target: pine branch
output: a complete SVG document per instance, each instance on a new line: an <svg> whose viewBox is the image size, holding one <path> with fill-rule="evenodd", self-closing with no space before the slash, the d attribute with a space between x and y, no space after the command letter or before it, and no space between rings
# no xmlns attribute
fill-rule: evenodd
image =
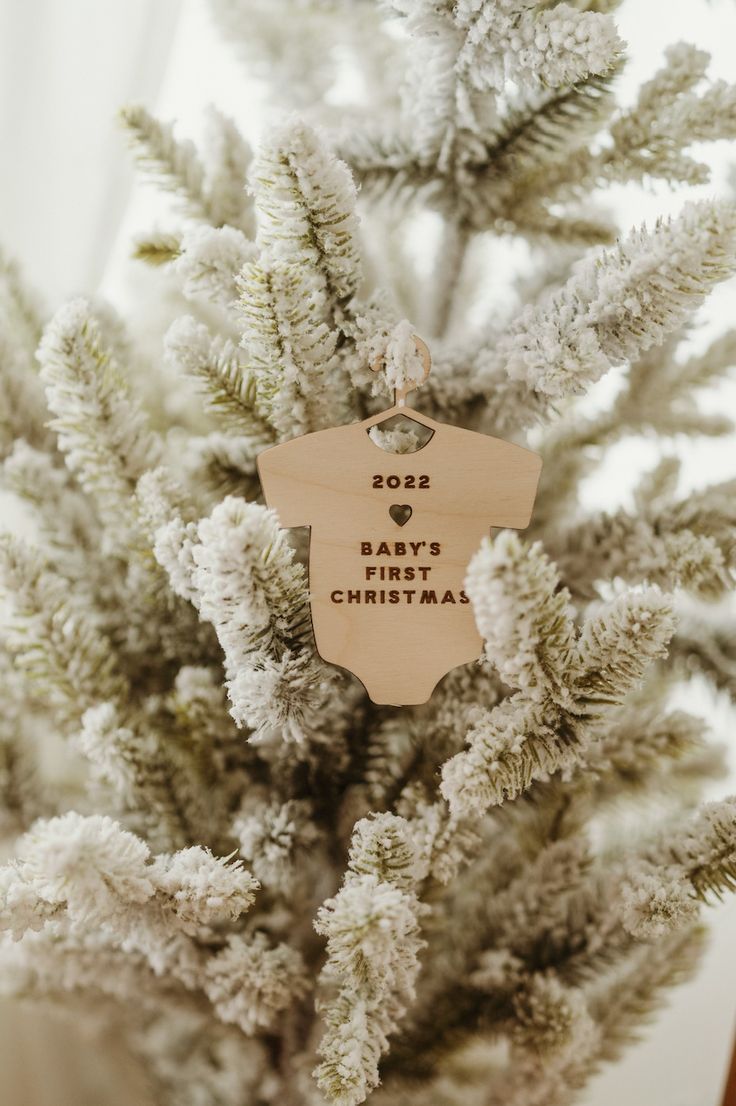
<svg viewBox="0 0 736 1106"><path fill-rule="evenodd" d="M280 893L287 897L304 893L303 884L306 874L304 867L316 848L323 844L322 837L316 824L313 804L306 800L289 800L283 802L252 790L245 798L233 823L233 832L239 842L240 854L250 865L255 876L270 893Z"/></svg>
<svg viewBox="0 0 736 1106"><path fill-rule="evenodd" d="M86 711L82 719L82 726L76 745L91 765L93 777L109 787L114 807L123 814L133 815L147 839L163 848L180 848L195 841L206 841L209 835L203 831L204 819L197 819L196 805L183 800L175 757L150 720L137 729L123 723L115 703L103 702Z"/></svg>
<svg viewBox="0 0 736 1106"><path fill-rule="evenodd" d="M641 509L637 515L622 510L612 515L591 518L562 532L555 554L561 571L576 595L590 598L597 593L596 582L605 579L620 578L631 584L644 583L661 587L669 591L681 588L702 599L714 599L733 589L736 564L734 557L733 528L736 521L733 509L734 482L730 481L678 502Z"/></svg>
<svg viewBox="0 0 736 1106"><path fill-rule="evenodd" d="M359 257L356 240L355 189L347 167L327 150L314 130L298 122L293 122L271 132L270 140L261 150L253 175L258 221L258 242L262 247L289 264L314 271L320 278L332 312L337 312L344 307L355 292L361 279Z"/></svg>
<svg viewBox="0 0 736 1106"><path fill-rule="evenodd" d="M670 604L656 591L625 594L585 621L563 678L569 698L563 707L549 694L518 693L487 712L479 713L466 738L469 748L443 765L441 791L455 816L478 813L524 793L534 781L571 768L579 763L606 712L622 703L628 691L637 686L651 662L663 655L674 628Z"/></svg>
<svg viewBox="0 0 736 1106"><path fill-rule="evenodd" d="M673 935L658 945L640 950L623 976L614 981L597 996L593 1008L601 1028L599 1062L610 1062L618 1058L626 1047L639 1040L641 1027L648 1024L666 999L670 989L692 978L699 965L705 946L705 933L699 926Z"/></svg>
<svg viewBox="0 0 736 1106"><path fill-rule="evenodd" d="M205 183L205 169L192 141L175 139L173 126L156 120L142 105L129 105L121 110L120 119L128 133L140 165L178 198L184 210L187 214L218 226L221 213L208 194Z"/></svg>
<svg viewBox="0 0 736 1106"><path fill-rule="evenodd" d="M736 635L730 621L719 620L715 622L704 617L698 618L691 615L683 619L680 632L672 639L672 659L679 672L686 676L701 672L719 689L724 691L732 697L736 697Z"/></svg>
<svg viewBox="0 0 736 1106"><path fill-rule="evenodd" d="M590 75L570 87L563 87L544 97L532 97L527 104L511 109L497 132L484 142L483 157L470 160L466 168L467 188L463 190L467 212L464 219L477 229L495 226L501 231L512 228L518 233L546 235L568 242L596 243L609 241L610 231L602 215L597 221L571 211L567 217L557 218L547 210L553 203L577 198L574 186L580 161L586 157L589 144L614 110L612 87L623 67L617 62L607 73ZM568 181L573 182L568 195L563 191Z"/></svg>
<svg viewBox="0 0 736 1106"><path fill-rule="evenodd" d="M230 432L213 431L192 440L191 467L190 471L192 487L209 502L231 495L251 501L257 500L261 493L252 446L248 438L241 439Z"/></svg>
<svg viewBox="0 0 736 1106"><path fill-rule="evenodd" d="M699 410L697 405L698 391L718 383L732 371L736 362L736 342L732 334L726 333L701 354L683 360L677 358L677 345L684 335L675 335L658 347L654 347L633 363L629 370L625 386L613 405L604 425L609 441L612 433L652 430L661 434L693 433L712 434L729 433L734 423L724 414L707 414Z"/></svg>
<svg viewBox="0 0 736 1106"><path fill-rule="evenodd" d="M207 167L207 187L208 203L213 215L213 220L217 226L239 227L250 237L255 232L253 200L246 186L253 151L232 120L211 105L207 110L204 140L204 160Z"/></svg>
<svg viewBox="0 0 736 1106"><path fill-rule="evenodd" d="M570 130L575 131L575 142L581 145L586 136L596 131L612 110L612 86L622 67L619 63L610 72L588 75L585 79L569 87L560 87L539 102L532 100L529 105L511 110L504 119L502 127L489 145L487 155L492 175L498 177L511 173L517 173L537 158L548 161L560 161L570 149Z"/></svg>
<svg viewBox="0 0 736 1106"><path fill-rule="evenodd" d="M639 686L649 665L666 654L667 646L676 624L670 599L653 588L646 591L626 593L604 606L583 624L578 645L580 671L573 677L577 716L592 718L603 712L610 706L621 705L628 691Z"/></svg>
<svg viewBox="0 0 736 1106"><path fill-rule="evenodd" d="M42 326L38 308L31 293L23 285L17 265L0 253L0 377L4 398L0 411L0 458L9 455L16 439L22 438L32 446L53 451L54 445L53 438L46 426L48 412L34 362L34 353L40 337Z"/></svg>
<svg viewBox="0 0 736 1106"><path fill-rule="evenodd" d="M35 819L49 813L50 804L46 786L42 783L39 770L40 760L26 715L28 699L24 681L4 640L0 648L0 674L2 681L4 700L3 716L0 722L0 840L11 840L28 829Z"/></svg>
<svg viewBox="0 0 736 1106"><path fill-rule="evenodd" d="M60 309L49 324L39 351L42 380L46 387L48 405L55 417L51 424L59 436L59 446L84 490L93 498L110 534L123 541L136 526L135 507L132 499L137 481L144 471L157 463L158 444L146 425L145 416L130 396L113 338L85 301L77 299Z"/></svg>
<svg viewBox="0 0 736 1106"><path fill-rule="evenodd" d="M254 378L259 405L280 437L286 438L345 421L346 384L338 374L335 358L337 334L326 322L327 303L318 280L310 269L275 258L261 258L261 263L246 265L239 280L241 313L245 323L241 343L245 349Z"/></svg>
<svg viewBox="0 0 736 1106"><path fill-rule="evenodd" d="M419 937L420 905L413 891L412 867L414 860L407 827L401 818L386 814L356 823L348 872L342 889L321 907L314 927L327 938L327 959L322 974L325 982L335 981L339 987L338 997L325 1009L326 1032L317 1050L322 1059L314 1074L328 1101L344 1106L358 1106L379 1082L378 1062L414 994L414 981L419 969L418 954L424 943Z"/></svg>
<svg viewBox="0 0 736 1106"><path fill-rule="evenodd" d="M486 654L506 683L534 697L536 690L564 703L567 699L563 678L574 646L574 628L569 593L560 587L557 573L538 543L529 549L511 532L502 532L493 543L486 541L470 563L465 589L473 604L477 625L486 642Z"/></svg>
<svg viewBox="0 0 736 1106"><path fill-rule="evenodd" d="M283 946L270 950L263 933L250 940L242 936L215 940L213 934L238 920L252 906L257 883L238 861L218 858L199 846L153 857L145 843L109 818L72 813L38 823L20 843L18 860L0 871L0 928L21 937L30 930L41 930L53 919L61 936L81 934L90 923L114 947L140 953L157 974L169 973L189 991L199 991L211 1001L215 1016L226 1022L238 1022L246 1033L266 1024L300 992L302 968L298 953Z"/></svg>
<svg viewBox="0 0 736 1106"><path fill-rule="evenodd" d="M664 845L664 854L677 864L682 874L691 884L696 895L705 901L710 895L720 899L725 892L736 889L736 798L729 798L719 802L709 803L702 806L696 819L679 841Z"/></svg>
<svg viewBox="0 0 736 1106"><path fill-rule="evenodd" d="M14 340L29 352L35 349L41 337L43 326L42 308L36 295L23 279L20 267L13 259L0 252L0 316L3 322L3 327L7 332L12 327Z"/></svg>
<svg viewBox="0 0 736 1106"><path fill-rule="evenodd" d="M303 960L297 951L284 943L271 947L264 932L255 932L252 936L236 935L230 936L224 949L211 959L206 969L204 989L217 1017L226 1024L236 1024L246 1036L253 1036L259 1030L275 1030L281 1014L303 996L308 989Z"/></svg>
<svg viewBox="0 0 736 1106"><path fill-rule="evenodd" d="M198 380L207 397L209 409L219 417L224 429L247 435L254 452L274 442L273 430L259 411L256 376L245 367L243 355L229 340L212 336L207 327L190 316L184 316L175 321L169 329L165 339L165 355L176 369Z"/></svg>
<svg viewBox="0 0 736 1106"><path fill-rule="evenodd" d="M664 794L669 786L673 795L679 796L691 771L694 791L706 774L719 779L724 770L722 749L707 742L703 719L680 711L663 712L661 703L649 704L645 698L639 702L635 696L632 701L587 753L581 772L591 774L596 806L624 795L652 793Z"/></svg>
<svg viewBox="0 0 736 1106"><path fill-rule="evenodd" d="M295 559L272 513L257 505L228 497L199 526L199 543L191 550L196 567L192 580L199 594L201 616L212 622L223 650L232 715L236 722L253 730L257 738L276 736L299 743L305 741L305 735L319 733L320 712L326 707L332 681L312 653L307 636L310 628L304 569Z"/></svg>
<svg viewBox="0 0 736 1106"><path fill-rule="evenodd" d="M0 537L0 569L5 597L9 605L9 644L12 654L26 677L56 704L66 718L78 719L86 708L101 699L122 695L126 692L125 681L116 671L115 658L111 644L99 630L88 612L79 609L69 594L67 582L50 571L37 553L6 533Z"/></svg>
<svg viewBox="0 0 736 1106"><path fill-rule="evenodd" d="M595 131L599 130L613 109L611 86L620 69L618 63L608 73L591 75L571 86L563 86L546 95L530 95L525 103L510 110L490 134L460 127L453 130L451 143L440 144L439 152L430 149L424 156L397 138L351 136L345 140L344 152L362 188L374 200L402 208L414 201L436 209L467 232L492 228L502 235L511 232L536 238L595 244L612 240L612 228L603 213L598 219L573 211L562 217L547 210L551 176L569 177Z"/></svg>
<svg viewBox="0 0 736 1106"><path fill-rule="evenodd" d="M184 295L192 300L202 296L226 308L232 308L239 298L239 279L243 268L257 257L257 247L238 229L228 226L217 228L198 226L185 231L182 236L180 252L174 267L177 276L181 279Z"/></svg>
<svg viewBox="0 0 736 1106"><path fill-rule="evenodd" d="M635 358L679 329L715 284L730 277L736 264L736 212L730 204L706 202L686 205L678 219L658 223L654 231L634 231L613 250L581 262L562 289L539 305L529 305L500 339L476 359L476 385L478 393L488 397L488 418L506 426L514 404L525 404L528 412L527 422L540 417L563 397L583 393L613 365Z"/></svg>
<svg viewBox="0 0 736 1106"><path fill-rule="evenodd" d="M644 84L634 105L615 120L611 128L612 146L598 157L597 172L608 180L639 180L649 177L661 177L671 182L680 181L689 184L702 184L710 178L709 167L685 154L684 150L699 142L733 138L736 133L736 87L717 80L700 92L695 91L705 76L710 58L706 52L686 43L678 43L665 50L666 65Z"/></svg>
<svg viewBox="0 0 736 1106"><path fill-rule="evenodd" d="M491 1106L565 1106L599 1069L602 1063L616 1059L624 1048L638 1039L641 1026L647 1024L664 999L663 992L691 977L699 960L703 945L702 932L697 928L634 956L623 973L616 976L588 1003L592 1020L572 1047L555 1057L532 1055L510 1067L507 1075L495 1083L487 1101Z"/></svg>
<svg viewBox="0 0 736 1106"><path fill-rule="evenodd" d="M181 239L176 233L154 232L144 237L140 237L134 242L132 254L134 259L143 261L152 266L157 267L168 264L177 259L181 252Z"/></svg>
<svg viewBox="0 0 736 1106"><path fill-rule="evenodd" d="M672 335L660 346L654 347L630 364L622 386L611 406L586 419L576 412L558 421L545 436L543 447L545 459L535 513L535 523L543 532L552 520L570 518L580 483L606 456L606 449L631 434L680 435L723 435L731 432L734 422L723 413L705 413L698 405L698 389L715 385L733 369L735 349L730 332L714 342L703 354L685 359L678 356L678 348L688 333L683 330ZM678 482L677 461L667 456L651 473L643 477L634 498L639 514L650 515L654 509L671 505Z"/></svg>
<svg viewBox="0 0 736 1106"><path fill-rule="evenodd" d="M458 59L459 71L467 75L475 88L492 87L501 92L507 79L534 87L540 84L556 87L572 84L591 73L605 73L615 61L622 46L612 21L605 16L568 9L565 15L565 34L560 34L561 25L558 13L553 10L536 12L527 0L488 0L479 6L470 0L455 5L452 16L465 35Z"/></svg>
<svg viewBox="0 0 736 1106"><path fill-rule="evenodd" d="M59 465L57 456L33 448L23 440L18 440L2 466L2 476L4 485L33 509L35 520L43 536L46 553L52 565L65 577L81 584L99 573L99 565L92 566L90 562L96 560L100 539L100 528L90 503L76 484L72 475L66 467Z"/></svg>

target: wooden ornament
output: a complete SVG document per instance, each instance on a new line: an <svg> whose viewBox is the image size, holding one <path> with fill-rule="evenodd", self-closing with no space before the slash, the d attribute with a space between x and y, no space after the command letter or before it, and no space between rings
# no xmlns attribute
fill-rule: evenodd
<svg viewBox="0 0 736 1106"><path fill-rule="evenodd" d="M729 1068L726 1079L726 1084L724 1088L721 1106L736 1106L736 1040L735 1038L731 1056Z"/></svg>
<svg viewBox="0 0 736 1106"><path fill-rule="evenodd" d="M439 422L404 405L411 387L397 390L393 407L360 422L311 433L263 451L256 462L267 505L276 510L281 527L310 526L309 589L316 648L323 659L353 672L376 704L413 705L427 701L439 680L453 668L479 658L483 646L463 584L470 559L491 527L525 528L529 523L541 468L541 457L519 445ZM372 440L368 431L401 414L432 432L425 444L412 453L388 453ZM425 344L415 337L417 347L429 373L429 353Z"/></svg>

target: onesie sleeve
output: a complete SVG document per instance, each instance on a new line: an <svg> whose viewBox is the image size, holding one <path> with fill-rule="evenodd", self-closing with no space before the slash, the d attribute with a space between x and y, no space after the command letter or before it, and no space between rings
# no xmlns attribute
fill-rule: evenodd
<svg viewBox="0 0 736 1106"><path fill-rule="evenodd" d="M276 511L282 528L310 525L310 500L301 477L300 472L308 454L308 435L266 449L257 457L257 467L266 505Z"/></svg>
<svg viewBox="0 0 736 1106"><path fill-rule="evenodd" d="M474 477L478 480L478 501L486 504L490 526L524 529L530 522L543 460L539 455L521 446L498 439L486 436L482 437L478 452L478 466Z"/></svg>

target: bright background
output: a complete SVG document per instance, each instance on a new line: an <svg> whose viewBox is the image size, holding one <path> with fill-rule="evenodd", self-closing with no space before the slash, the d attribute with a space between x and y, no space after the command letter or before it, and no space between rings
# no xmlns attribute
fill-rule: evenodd
<svg viewBox="0 0 736 1106"><path fill-rule="evenodd" d="M253 140L270 114L258 81L248 77L233 50L217 36L203 0L0 0L0 244L23 263L26 274L52 308L74 293L98 291L126 311L143 311L151 275L127 258L131 233L154 226L161 209L153 190L135 183L123 137L115 123L116 108L128 100L142 101L163 118L177 118L184 133L198 137L204 107L211 102L227 112ZM736 1004L736 900L715 911L711 947L697 980L678 990L642 1044L631 1050L621 1064L602 1073L582 1098L583 1106L619 1106L624 1101L649 1106L716 1106L727 1062ZM122 1083L116 1057L93 1056L69 1028L60 1029L36 1015L0 1009L0 1068L3 1072L3 1106L144 1106L139 1091ZM622 85L626 99L656 69L666 45L684 38L711 51L714 75L735 79L736 5L732 0L626 0L617 18L632 57ZM735 444L715 441L694 444L685 450L686 478L692 487L736 473ZM648 192L622 187L612 198L626 226L680 209L684 195L661 187ZM625 498L627 485L647 458L647 445L626 446L588 492L601 506ZM718 291L702 314L702 326L692 339L697 346L735 320L736 290L733 284ZM734 748L734 712L702 691L698 703L719 738ZM717 165L713 183L690 194L726 192L734 151L722 144L705 155ZM727 387L713 402L735 409L736 389Z"/></svg>

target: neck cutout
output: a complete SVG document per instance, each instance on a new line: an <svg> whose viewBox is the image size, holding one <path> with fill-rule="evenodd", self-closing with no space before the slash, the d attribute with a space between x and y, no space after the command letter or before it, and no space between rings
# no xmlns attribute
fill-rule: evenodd
<svg viewBox="0 0 736 1106"><path fill-rule="evenodd" d="M377 419L369 419L364 423L368 439L376 448L389 455L416 453L426 447L435 435L436 431L434 425L429 425L425 418L415 418L416 413L404 407L383 412Z"/></svg>

